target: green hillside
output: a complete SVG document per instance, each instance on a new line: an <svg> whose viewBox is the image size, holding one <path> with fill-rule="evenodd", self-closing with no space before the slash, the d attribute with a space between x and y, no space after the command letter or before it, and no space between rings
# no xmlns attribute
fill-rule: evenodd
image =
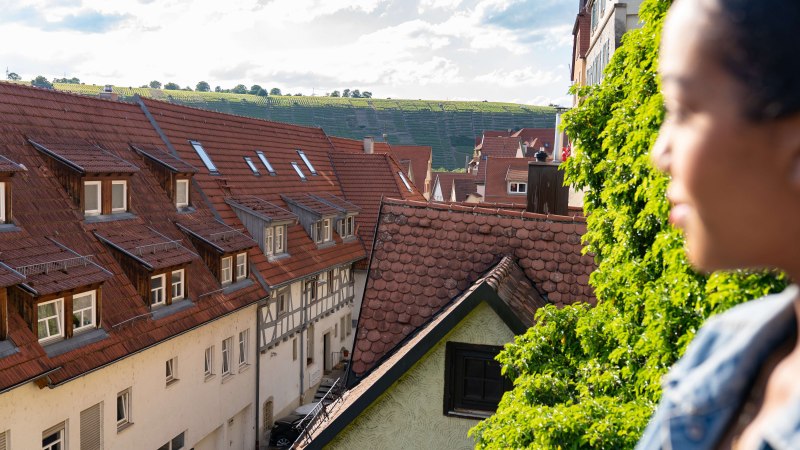
<svg viewBox="0 0 800 450"><path fill-rule="evenodd" d="M329 135L360 139L366 136L380 137L385 134L388 141L393 144L428 145L433 148L433 167L457 168L464 167L466 156L472 154L475 137L486 129L518 129L524 127L546 128L554 125L555 113L553 108L506 103L467 101L407 100L289 96L260 97L255 95L137 88L123 88L114 86L114 90L122 100L131 100L134 94L175 103L232 114L303 125L322 127ZM87 95L98 95L103 86L55 83L55 89Z"/></svg>

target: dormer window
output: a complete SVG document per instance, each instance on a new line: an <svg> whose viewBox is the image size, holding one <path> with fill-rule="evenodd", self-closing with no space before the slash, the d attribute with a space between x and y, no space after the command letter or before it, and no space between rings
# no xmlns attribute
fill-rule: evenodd
<svg viewBox="0 0 800 450"><path fill-rule="evenodd" d="M177 208L181 208L189 206L189 179L176 179L175 198L175 203Z"/></svg>
<svg viewBox="0 0 800 450"><path fill-rule="evenodd" d="M172 278L171 282L172 286L172 291L171 293L173 301L180 300L185 297L185 285L184 281L185 275L185 269L181 269L172 272Z"/></svg>
<svg viewBox="0 0 800 450"><path fill-rule="evenodd" d="M228 256L229 257L223 257L221 261L221 271L220 280L223 285L230 284L232 283L232 266L233 264L232 257Z"/></svg>
<svg viewBox="0 0 800 450"><path fill-rule="evenodd" d="M6 200L6 182L0 182L0 223L7 223Z"/></svg>
<svg viewBox="0 0 800 450"><path fill-rule="evenodd" d="M101 181L84 181L84 214L88 216L93 215L99 215L102 213L101 206Z"/></svg>
<svg viewBox="0 0 800 450"><path fill-rule="evenodd" d="M10 223L12 220L12 178L17 172L21 172L26 170L23 166L1 155L0 156L0 224Z"/></svg>
<svg viewBox="0 0 800 450"><path fill-rule="evenodd" d="M221 284L226 285L241 281L247 278L248 273L247 268L247 253L243 252L235 255L227 256L221 258L220 275L220 280Z"/></svg>
<svg viewBox="0 0 800 450"><path fill-rule="evenodd" d="M354 233L354 216L350 215L346 215L339 223L339 227L338 231L340 236L343 238L351 237Z"/></svg>
<svg viewBox="0 0 800 450"><path fill-rule="evenodd" d="M166 299L165 290L165 274L159 274L161 275L152 276L150 284L150 303L151 307L155 306L159 306L165 304Z"/></svg>
<svg viewBox="0 0 800 450"><path fill-rule="evenodd" d="M123 180L115 181L117 180L111 182L112 201L112 213L123 212L127 211L127 182Z"/></svg>
<svg viewBox="0 0 800 450"><path fill-rule="evenodd" d="M302 150L297 150L297 152L312 175L317 175L316 171L311 163L308 158Z"/></svg>
<svg viewBox="0 0 800 450"><path fill-rule="evenodd" d="M286 225L277 225L275 226L270 226L265 228L265 254L268 256L277 256L286 253Z"/></svg>
<svg viewBox="0 0 800 450"><path fill-rule="evenodd" d="M521 182L509 182L508 185L508 193L511 194L523 194L527 192L527 183Z"/></svg>
<svg viewBox="0 0 800 450"><path fill-rule="evenodd" d="M241 281L247 277L247 253L241 253L236 255L236 281Z"/></svg>
<svg viewBox="0 0 800 450"><path fill-rule="evenodd" d="M313 232L314 236L313 236L315 243L321 243L328 242L332 240L331 231L331 219L323 219L314 223Z"/></svg>
<svg viewBox="0 0 800 450"><path fill-rule="evenodd" d="M96 295L96 291L92 290L84 293L73 296L72 305L72 312L73 332L76 333L90 329L95 328Z"/></svg>
<svg viewBox="0 0 800 450"><path fill-rule="evenodd" d="M38 337L40 342L45 342L64 337L63 318L64 302L62 298L46 302L37 305Z"/></svg>
<svg viewBox="0 0 800 450"><path fill-rule="evenodd" d="M44 344L62 339L68 336L97 328L97 290L92 290L72 295L71 301L72 305L71 315L65 316L65 304L68 304L69 296L63 297L40 303L36 305L37 319L37 336L40 343Z"/></svg>

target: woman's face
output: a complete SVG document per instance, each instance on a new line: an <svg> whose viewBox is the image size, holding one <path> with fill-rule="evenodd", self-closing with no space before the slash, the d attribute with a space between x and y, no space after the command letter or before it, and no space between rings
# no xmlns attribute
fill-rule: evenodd
<svg viewBox="0 0 800 450"><path fill-rule="evenodd" d="M759 123L748 120L744 115L743 88L718 64L720 47L726 39L716 39L718 26L709 18L714 14L712 2L703 0L678 0L671 10L664 28L659 69L668 114L653 151L653 159L657 167L672 176L668 196L672 204L670 221L685 232L688 258L698 268L705 271L737 268L784 267L785 257L798 258L797 254L787 255L786 236L791 233L796 243L798 230L786 228L799 225L795 218L787 223L787 210L796 210L798 197L789 184L792 168L789 148L800 133L778 121Z"/></svg>

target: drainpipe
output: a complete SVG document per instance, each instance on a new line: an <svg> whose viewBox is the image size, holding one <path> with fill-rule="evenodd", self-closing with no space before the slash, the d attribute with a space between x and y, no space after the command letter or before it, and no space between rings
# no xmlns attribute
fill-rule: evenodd
<svg viewBox="0 0 800 450"><path fill-rule="evenodd" d="M260 434L259 430L260 424L259 420L260 406L260 378L261 332L262 304L260 300L257 304L256 329L256 346L257 350L256 355L255 379L256 377L255 390L255 428L256 432L255 441L255 449L260 450Z"/></svg>
<svg viewBox="0 0 800 450"><path fill-rule="evenodd" d="M302 307L301 312L301 320L304 326L304 327L301 327L298 345L299 347L299 357L300 393L299 397L300 397L301 404L303 400L304 388L304 377L305 357L304 353L305 347L303 337L305 335L307 340L307 332L304 328L308 326L306 318L306 296L304 290L305 281L301 281L301 303Z"/></svg>

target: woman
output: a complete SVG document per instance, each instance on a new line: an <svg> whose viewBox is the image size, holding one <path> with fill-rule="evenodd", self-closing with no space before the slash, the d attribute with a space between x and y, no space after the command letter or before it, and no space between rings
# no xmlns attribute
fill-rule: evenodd
<svg viewBox="0 0 800 450"><path fill-rule="evenodd" d="M792 280L800 280L800 57L794 52L800 42L800 0L677 0L669 13L664 28L659 68L668 115L652 154L655 165L672 176L668 196L672 204L670 220L685 231L688 258L699 270L710 271L740 268L778 268L788 273ZM666 379L662 400L638 447L642 449L767 449L800 449L800 348L797 335L800 300L798 286L791 286L784 293L747 303L708 321Z"/></svg>

